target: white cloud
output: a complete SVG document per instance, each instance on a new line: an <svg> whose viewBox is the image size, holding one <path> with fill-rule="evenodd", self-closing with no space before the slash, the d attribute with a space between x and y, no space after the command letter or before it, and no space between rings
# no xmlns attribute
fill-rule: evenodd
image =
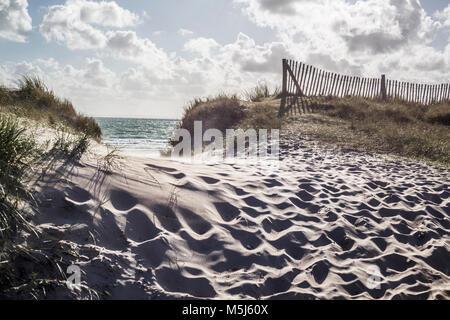
<svg viewBox="0 0 450 320"><path fill-rule="evenodd" d="M51 6L40 27L41 32L48 41L54 40L73 50L96 50L105 55L109 55L114 58L140 64L145 66L161 78L167 78L170 73L169 58L165 51L160 49L149 39L138 37L135 31L125 30L106 30L97 26L108 27L116 27L133 26L139 23L139 17L127 10L120 7L114 2L95 2L84 0L69 0L63 5Z"/></svg>
<svg viewBox="0 0 450 320"><path fill-rule="evenodd" d="M449 27L450 27L450 3L444 10L440 11L435 14L436 18L437 18L442 21L444 26Z"/></svg>
<svg viewBox="0 0 450 320"><path fill-rule="evenodd" d="M106 87L110 87L115 81L116 76L114 72L109 69L105 67L103 61L99 59L87 59L86 68L84 72L84 78L94 86Z"/></svg>
<svg viewBox="0 0 450 320"><path fill-rule="evenodd" d="M274 29L279 39L291 53L295 53L296 59L338 72L343 72L377 77L389 61L399 69L387 70L389 75L394 75L403 79L416 79L421 77L421 81L443 81L448 78L450 67L445 56L445 52L434 49L431 44L441 26L440 22L426 13L418 0L359 0L355 1L345 0L281 0L233 0L240 5L245 15L258 26ZM442 16L448 13L444 9ZM426 59L428 54L432 59Z"/></svg>
<svg viewBox="0 0 450 320"><path fill-rule="evenodd" d="M200 55L203 58L207 58L216 61L223 61L235 67L242 72L263 73L280 73L281 67L281 60L284 58L292 58L293 56L288 50L285 45L279 42L266 43L262 45L257 45L255 41L247 35L240 33L234 43L229 44L222 46L213 39L201 38L192 39L185 44L184 49L186 51Z"/></svg>
<svg viewBox="0 0 450 320"><path fill-rule="evenodd" d="M292 55L282 43L267 43L259 45L250 37L241 32L233 43L222 45L218 43L213 39L203 38L196 38L189 41L184 45L184 50L192 54L194 58L190 60L178 59L177 65L174 69L179 71L178 77L187 84L195 87L191 89L198 95L203 95L214 94L221 91L239 93L254 86L260 81L264 81L273 87L278 85L281 75L281 59L285 57L292 57Z"/></svg>
<svg viewBox="0 0 450 320"><path fill-rule="evenodd" d="M113 31L106 34L108 40L107 41L106 48L110 50L116 57L137 62L146 64L148 66L155 66L153 67L161 66L168 58L167 54L161 49L157 48L155 44L151 40L144 38L139 38L134 31Z"/></svg>
<svg viewBox="0 0 450 320"><path fill-rule="evenodd" d="M178 30L178 34L182 36L186 36L193 35L194 33L193 31L186 29L182 28Z"/></svg>
<svg viewBox="0 0 450 320"><path fill-rule="evenodd" d="M12 41L21 42L25 42L32 29L32 20L28 13L27 6L28 8L28 4L27 0L0 0L0 37L5 38Z"/></svg>
<svg viewBox="0 0 450 320"><path fill-rule="evenodd" d="M105 49L118 59L123 59L132 63L125 71L119 72L108 66L98 57L87 59L83 66L63 65L53 59L40 59L30 62L1 64L0 83L9 83L10 79L16 79L22 75L36 75L42 77L57 94L68 98L73 101L78 110L93 115L105 115L118 116L123 115L124 106L131 106L128 116L137 116L141 115L157 117L165 116L176 117L180 116L185 103L196 96L207 96L222 92L239 93L254 86L260 81L265 81L272 85L278 84L281 70L281 58L288 54L285 47L280 43L269 43L258 46L254 40L244 34L239 34L234 42L222 45L211 39L199 38L188 41L184 49L192 55L189 59L166 53L147 39L139 38L133 31L116 31L111 35L107 33L108 42Z"/></svg>
<svg viewBox="0 0 450 320"><path fill-rule="evenodd" d="M196 53L206 57L210 57L212 53L212 51L219 48L220 46L214 39L208 38L194 38L185 43L184 48L185 51Z"/></svg>
<svg viewBox="0 0 450 320"><path fill-rule="evenodd" d="M260 3L261 8L270 12L275 13L290 15L295 15L296 11L294 4L296 0L261 0Z"/></svg>
<svg viewBox="0 0 450 320"><path fill-rule="evenodd" d="M141 22L139 16L119 6L114 2L95 2L83 0L68 0L65 7L68 8L73 12L79 13L80 20L89 24L95 24L107 27L115 27L120 28L134 26Z"/></svg>
<svg viewBox="0 0 450 320"><path fill-rule="evenodd" d="M28 62L22 62L16 64L14 70L14 75L16 75L16 77L19 77L27 75L41 75L42 71L40 67Z"/></svg>
<svg viewBox="0 0 450 320"><path fill-rule="evenodd" d="M73 102L78 111L92 115L113 114L122 110L125 105L132 102L131 96L127 95L125 91L119 86L120 75L117 73L107 68L101 60L97 58L85 59L84 65L77 67L70 64L62 65L56 62L53 63L45 60L37 60L29 62L8 63L0 65L0 83L4 83L10 86L14 86L14 81L24 75L33 76L38 76L60 97L67 98Z"/></svg>
<svg viewBox="0 0 450 320"><path fill-rule="evenodd" d="M37 64L42 66L45 68L51 69L55 70L59 68L59 63L54 58L50 58L48 59L37 59L36 62Z"/></svg>
<svg viewBox="0 0 450 320"><path fill-rule="evenodd" d="M62 65L54 59L45 59L0 66L0 81L6 83L20 74L29 73L41 75L56 92L71 99L81 111L94 115L123 115L124 106L131 106L132 115L161 116L180 116L184 103L196 96L212 95L219 92L241 92L264 80L272 87L281 84L281 58L290 58L306 62L333 71L356 75L377 76L385 72L390 78L432 82L450 78L450 43L444 51L433 48L430 43L443 22L444 9L439 17L433 18L427 15L416 0L299 0L234 0L241 4L244 12L256 25L275 29L278 39L272 42L259 43L244 33L239 33L234 41L223 44L212 38L192 37L186 41L182 53L170 53L156 46L150 39L141 37L133 30L126 30L121 28L135 26L139 21L138 16L118 6L113 2L97 2L82 0L69 0L63 5L50 7L41 26L41 31L48 41L56 41L71 49L90 50L95 58L87 59L83 65ZM126 70L117 71L113 65L117 59ZM110 14L111 10L125 15Z"/></svg>
<svg viewBox="0 0 450 320"><path fill-rule="evenodd" d="M85 0L69 0L63 5L56 5L49 7L48 13L44 16L42 24L40 26L40 31L48 41L55 40L66 45L69 49L92 49L101 48L105 46L108 40L104 32L96 26L120 28L134 26L140 22L139 17L135 14L118 6L115 2L96 2Z"/></svg>
<svg viewBox="0 0 450 320"><path fill-rule="evenodd" d="M432 40L439 26L439 24L431 19L416 0L403 0L377 1L374 0L365 2L358 1L355 5L349 7L350 12L346 19L336 22L345 26L347 22L346 30L343 30L338 34L346 41L349 51L367 51L374 54L389 52L403 48L411 44L428 43Z"/></svg>
<svg viewBox="0 0 450 320"><path fill-rule="evenodd" d="M316 46L322 49L328 45L337 48L340 44L350 51L368 51L372 53L382 53L394 50L411 43L428 42L431 38L439 25L427 15L417 0L375 0L357 1L353 3L343 0L295 1L284 1L270 6L266 4L276 2L265 0L234 0L244 5L243 10L256 24L273 28L279 32L280 37L291 40L294 38L305 41L312 46ZM287 12L291 6L294 11Z"/></svg>

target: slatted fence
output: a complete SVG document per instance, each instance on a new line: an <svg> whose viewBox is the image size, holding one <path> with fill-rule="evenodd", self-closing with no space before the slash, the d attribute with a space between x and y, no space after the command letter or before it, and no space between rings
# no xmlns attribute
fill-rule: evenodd
<svg viewBox="0 0 450 320"><path fill-rule="evenodd" d="M283 59L283 67L282 100L280 108L280 116L286 113L306 112L311 109L311 101L310 97L318 97L331 96L336 97L355 96L367 98L398 99L428 105L450 99L450 84L435 84L435 85L412 83L387 79L384 74L379 78L367 78L355 76L342 75L335 73L322 70L313 66L291 60Z"/></svg>

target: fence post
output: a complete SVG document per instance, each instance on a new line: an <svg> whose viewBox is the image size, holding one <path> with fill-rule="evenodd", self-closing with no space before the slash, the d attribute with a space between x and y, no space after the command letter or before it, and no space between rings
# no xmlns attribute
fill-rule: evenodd
<svg viewBox="0 0 450 320"><path fill-rule="evenodd" d="M286 89L287 83L287 69L286 65L287 63L286 59L283 59L282 62L282 67L283 73L282 84L281 101L279 113L279 117L281 117L283 116L285 111L286 101L287 91L286 93L287 87Z"/></svg>
<svg viewBox="0 0 450 320"><path fill-rule="evenodd" d="M383 100L387 100L386 83L386 76L383 74L381 77L381 96Z"/></svg>

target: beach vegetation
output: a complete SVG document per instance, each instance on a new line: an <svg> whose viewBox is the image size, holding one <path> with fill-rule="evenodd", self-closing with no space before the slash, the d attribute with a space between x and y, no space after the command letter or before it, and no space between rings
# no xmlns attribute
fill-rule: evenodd
<svg viewBox="0 0 450 320"><path fill-rule="evenodd" d="M244 118L247 107L242 103L236 95L219 94L217 96L205 98L196 98L186 106L181 120L176 129L186 129L193 137L194 133L194 125L195 121L201 121L203 130L202 134L209 129L217 129L224 133L226 129L233 128L238 125L240 121ZM172 145L175 145L179 142L171 141Z"/></svg>
<svg viewBox="0 0 450 320"><path fill-rule="evenodd" d="M66 298L74 298L76 294L67 290L65 269L77 259L77 255L68 244L47 234L32 223L33 217L39 214L39 198L33 184L45 175L51 165L60 160L64 163L77 161L86 152L93 137L93 131L83 125L76 129L63 119L83 119L71 110L71 104L58 99L38 81L26 78L14 91L0 86L0 101L1 105L0 120L0 299L39 299L48 297L57 290L64 290ZM31 122L36 124L45 119L53 119L55 125L59 125L56 136L52 141L39 142L30 128ZM85 287L88 296L94 298L95 292ZM41 108L43 116L38 115ZM74 118L63 118L69 115Z"/></svg>
<svg viewBox="0 0 450 320"><path fill-rule="evenodd" d="M77 131L84 132L95 139L100 141L102 134L101 128L94 119L77 112L69 100L60 98L51 90L46 86L42 79L35 77L24 76L16 82L16 87L12 88L0 87L0 106L1 110L15 114L20 117L25 117L40 121L45 121L52 125L59 123L72 128Z"/></svg>
<svg viewBox="0 0 450 320"><path fill-rule="evenodd" d="M90 137L87 133L83 132L79 133L74 133L63 127L56 132L56 138L53 144L53 146L50 152L55 155L58 154L66 157L70 159L78 160L81 159L82 155L87 152L88 149L91 142Z"/></svg>
<svg viewBox="0 0 450 320"><path fill-rule="evenodd" d="M369 99L357 97L351 97L339 98L327 97L314 99L311 102L314 112L301 115L295 119L291 117L287 117L283 120L289 122L289 128L298 134L321 141L338 145L350 149L383 154L390 154L429 161L450 166L450 101L446 101L436 104L426 105L399 100L384 101L380 99Z"/></svg>
<svg viewBox="0 0 450 320"><path fill-rule="evenodd" d="M246 101L255 102L261 102L265 100L266 99L275 97L279 95L280 91L278 87L271 91L267 84L268 83L262 82L255 86L255 87L245 91L243 95Z"/></svg>
<svg viewBox="0 0 450 320"><path fill-rule="evenodd" d="M186 129L193 137L194 133L194 125L195 121L201 121L203 133L210 129L217 129L225 135L227 129L241 129L245 130L252 129L256 130L257 132L261 129L280 129L282 125L282 120L278 118L278 114L279 100L275 100L279 91L270 92L266 84L261 84L243 94L246 99L242 101L237 94L230 95L222 94L206 98L196 98L185 107L183 115L177 129ZM172 146L176 145L179 141L171 141Z"/></svg>

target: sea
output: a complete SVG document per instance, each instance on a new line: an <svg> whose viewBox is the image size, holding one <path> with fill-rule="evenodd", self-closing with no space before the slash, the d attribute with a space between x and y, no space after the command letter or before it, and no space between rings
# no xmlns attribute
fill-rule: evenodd
<svg viewBox="0 0 450 320"><path fill-rule="evenodd" d="M154 119L130 118L116 118L96 117L95 119L102 129L103 135L103 143L118 148L124 153L139 156L159 156L161 152L167 149L169 141L179 121L180 120Z"/></svg>

